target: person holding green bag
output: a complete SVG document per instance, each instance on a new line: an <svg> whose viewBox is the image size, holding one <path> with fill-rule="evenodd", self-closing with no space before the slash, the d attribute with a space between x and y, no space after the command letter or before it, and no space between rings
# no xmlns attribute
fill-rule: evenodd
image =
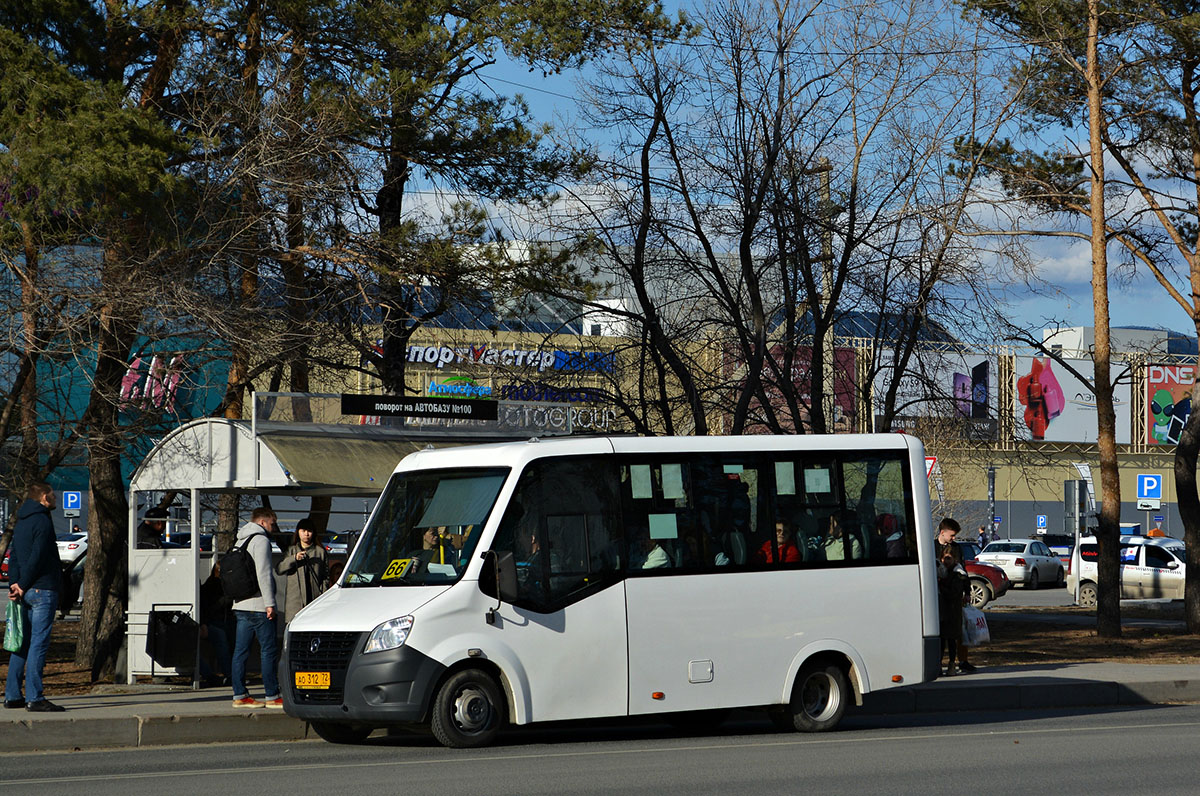
<svg viewBox="0 0 1200 796"><path fill-rule="evenodd" d="M51 514L57 503L55 491L45 482L34 482L28 489L27 498L18 509L18 519L13 530L9 568L9 599L13 602L23 602L28 616L28 623L21 647L10 655L6 685L4 707L10 709L23 708L32 712L60 712L65 709L44 698L42 677L62 578ZM21 695L23 680L25 696Z"/></svg>

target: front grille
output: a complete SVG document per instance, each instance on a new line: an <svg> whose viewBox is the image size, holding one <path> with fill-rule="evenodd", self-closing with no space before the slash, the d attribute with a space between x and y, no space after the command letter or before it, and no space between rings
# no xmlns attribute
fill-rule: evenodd
<svg viewBox="0 0 1200 796"><path fill-rule="evenodd" d="M347 670L352 657L360 645L363 634L356 632L289 632L289 669L293 699L298 704L342 704ZM331 683L329 690L299 689L295 687L295 672L329 671Z"/></svg>

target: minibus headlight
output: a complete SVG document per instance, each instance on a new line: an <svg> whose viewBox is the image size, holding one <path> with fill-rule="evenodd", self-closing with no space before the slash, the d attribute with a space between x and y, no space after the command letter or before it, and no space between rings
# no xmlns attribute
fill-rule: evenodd
<svg viewBox="0 0 1200 796"><path fill-rule="evenodd" d="M393 649L400 647L405 643L413 624L413 618L409 616L404 616L382 623L372 631L363 652L368 653Z"/></svg>

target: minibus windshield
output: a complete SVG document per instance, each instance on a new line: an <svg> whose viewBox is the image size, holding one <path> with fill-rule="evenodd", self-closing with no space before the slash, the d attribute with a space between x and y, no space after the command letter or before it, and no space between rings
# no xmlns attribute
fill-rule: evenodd
<svg viewBox="0 0 1200 796"><path fill-rule="evenodd" d="M454 582L461 576L477 544L485 522L509 472L507 468L416 471L396 474L390 481L348 565L344 585L348 587L434 585Z"/></svg>

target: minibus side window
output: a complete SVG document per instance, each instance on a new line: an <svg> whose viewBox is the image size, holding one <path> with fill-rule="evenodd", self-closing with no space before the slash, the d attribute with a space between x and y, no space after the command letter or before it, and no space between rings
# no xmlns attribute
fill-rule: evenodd
<svg viewBox="0 0 1200 796"><path fill-rule="evenodd" d="M580 457L561 457L534 461L525 468L500 525L493 546L497 552L511 552L517 569L518 597L516 604L544 612L554 611L616 580L622 563L623 543L618 515L618 505L612 460Z"/></svg>

